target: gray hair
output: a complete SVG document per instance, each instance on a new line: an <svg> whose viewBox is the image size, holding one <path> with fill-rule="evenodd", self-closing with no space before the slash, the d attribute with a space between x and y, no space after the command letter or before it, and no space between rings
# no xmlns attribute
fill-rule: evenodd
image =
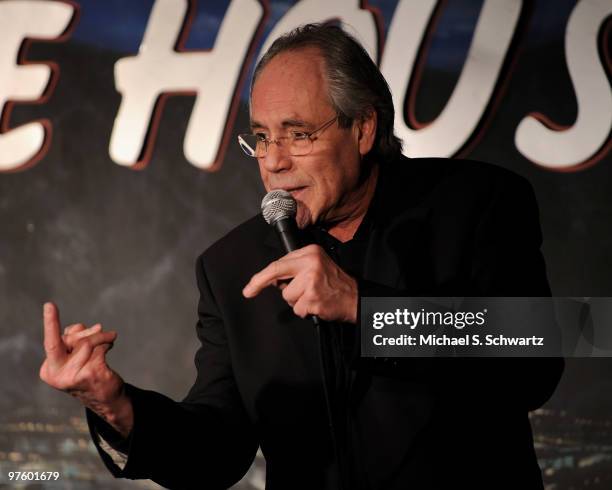
<svg viewBox="0 0 612 490"><path fill-rule="evenodd" d="M302 25L276 39L258 63L255 69L251 85L251 93L256 80L268 63L277 55L284 52L295 51L311 47L318 48L324 61L330 101L337 115L340 128L350 128L354 120L360 120L374 108L377 115L377 130L374 145L368 156L380 163L398 158L402 150L402 142L394 133L394 106L389 86L380 71L361 44L356 39L336 25L315 23Z"/></svg>

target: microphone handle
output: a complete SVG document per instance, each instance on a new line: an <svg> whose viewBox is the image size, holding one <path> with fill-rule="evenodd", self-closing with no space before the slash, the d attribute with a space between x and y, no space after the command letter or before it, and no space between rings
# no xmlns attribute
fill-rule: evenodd
<svg viewBox="0 0 612 490"><path fill-rule="evenodd" d="M300 243L298 237L297 225L293 216L287 216L274 222L274 227L283 247L287 253L289 253L300 248ZM314 325L318 327L320 324L319 318L315 315L310 315L311 318Z"/></svg>
<svg viewBox="0 0 612 490"><path fill-rule="evenodd" d="M286 217L278 220L274 223L274 226L280 239L284 249L288 253L298 249L300 246L298 238L297 226L293 217Z"/></svg>

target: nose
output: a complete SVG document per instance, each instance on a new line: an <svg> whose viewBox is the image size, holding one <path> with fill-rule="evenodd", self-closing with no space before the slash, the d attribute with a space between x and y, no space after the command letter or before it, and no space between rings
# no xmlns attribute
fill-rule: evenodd
<svg viewBox="0 0 612 490"><path fill-rule="evenodd" d="M259 159L262 166L269 172L280 172L284 170L288 170L292 164L290 155L288 153L282 145L275 141L271 141L268 146L267 152L265 156Z"/></svg>

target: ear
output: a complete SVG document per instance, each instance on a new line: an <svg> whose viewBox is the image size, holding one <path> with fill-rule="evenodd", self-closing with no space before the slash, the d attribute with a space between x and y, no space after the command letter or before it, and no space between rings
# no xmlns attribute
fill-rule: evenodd
<svg viewBox="0 0 612 490"><path fill-rule="evenodd" d="M374 108L370 108L366 114L361 119L358 123L359 151L362 156L366 155L373 147L376 135L377 125L377 114Z"/></svg>

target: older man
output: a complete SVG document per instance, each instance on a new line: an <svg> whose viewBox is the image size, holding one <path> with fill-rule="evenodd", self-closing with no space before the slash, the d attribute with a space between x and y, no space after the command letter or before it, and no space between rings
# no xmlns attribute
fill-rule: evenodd
<svg viewBox="0 0 612 490"><path fill-rule="evenodd" d="M196 272L200 294L197 331L201 346L196 356L197 380L184 401L176 403L163 395L126 384L106 363L105 354L116 334L80 325L70 326L62 338L55 305L44 305L46 359L40 377L53 386L72 393L86 405L92 436L106 465L116 477L149 478L169 488L226 488L243 477L260 445L267 461L267 489L439 489L465 485L475 488L543 488L527 414L549 399L563 370L561 360L511 359L367 359L359 357L358 296L545 296L550 294L541 253L537 208L531 188L524 179L496 167L476 163L431 159L406 159L393 132L394 111L387 83L361 46L337 26L306 25L278 39L257 65L251 91L251 134L239 136L244 152L257 160L266 190L285 189L297 200L297 221L305 246L285 256L272 229L258 215L238 227L198 257ZM325 320L318 339L309 315Z"/></svg>

